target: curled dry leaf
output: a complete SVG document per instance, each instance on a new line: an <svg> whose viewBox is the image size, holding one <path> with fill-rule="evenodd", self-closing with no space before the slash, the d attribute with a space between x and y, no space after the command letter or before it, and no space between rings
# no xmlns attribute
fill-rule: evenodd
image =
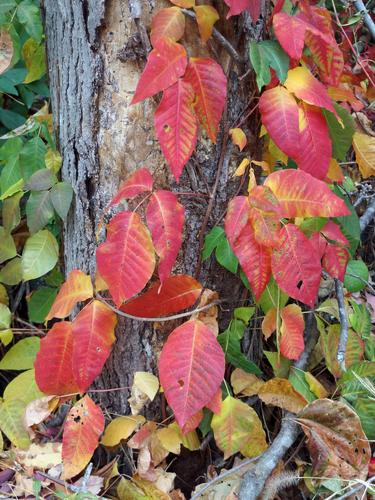
<svg viewBox="0 0 375 500"><path fill-rule="evenodd" d="M50 395L31 401L26 407L24 416L24 420L26 427L30 427L34 425L37 425L44 421L51 413L55 409L57 404L60 399Z"/></svg>
<svg viewBox="0 0 375 500"><path fill-rule="evenodd" d="M247 396L251 396L257 394L265 382L257 377L256 375L248 373L237 367L232 373L231 378L231 383L233 390L236 395L240 393Z"/></svg>
<svg viewBox="0 0 375 500"><path fill-rule="evenodd" d="M9 67L11 63L13 55L13 42L11 37L9 33L5 29L1 29L0 32L0 74L4 73Z"/></svg>
<svg viewBox="0 0 375 500"><path fill-rule="evenodd" d="M313 463L313 474L317 476L336 477L347 479L365 480L368 474L368 468L371 457L370 445L364 433L358 416L344 403L327 399L320 399L311 403L299 414L297 419L308 439L308 447Z"/></svg>
<svg viewBox="0 0 375 500"><path fill-rule="evenodd" d="M151 373L145 372L135 372L134 379L131 392L131 396L128 400L133 415L138 415L143 408L149 401L153 401L158 391L159 387L159 382L157 377Z"/></svg>
<svg viewBox="0 0 375 500"><path fill-rule="evenodd" d="M280 378L274 378L264 383L258 393L259 397L264 403L274 405L294 413L297 413L306 406L307 402L303 396L296 391L288 380Z"/></svg>

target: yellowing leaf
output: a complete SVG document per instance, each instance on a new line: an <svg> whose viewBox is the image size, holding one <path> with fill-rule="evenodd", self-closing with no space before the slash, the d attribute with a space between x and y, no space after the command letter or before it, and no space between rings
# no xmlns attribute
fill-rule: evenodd
<svg viewBox="0 0 375 500"><path fill-rule="evenodd" d="M11 312L7 306L1 303L0 304L0 329L7 329L10 327L11 317Z"/></svg>
<svg viewBox="0 0 375 500"><path fill-rule="evenodd" d="M46 167L53 171L54 173L58 173L61 167L62 163L62 159L60 154L58 151L51 148L48 148L46 153L45 156L45 161Z"/></svg>
<svg viewBox="0 0 375 500"><path fill-rule="evenodd" d="M356 156L356 160L363 178L367 178L371 176L375 175L375 137L370 136L359 132L355 132L353 136L353 145L355 152Z"/></svg>
<svg viewBox="0 0 375 500"><path fill-rule="evenodd" d="M25 408L24 402L16 399L5 401L0 405L0 427L2 431L16 447L24 449L28 448L30 441L29 436L23 423L23 416Z"/></svg>
<svg viewBox="0 0 375 500"><path fill-rule="evenodd" d="M131 392L131 397L128 399L131 409L133 415L137 415L142 409L148 401L153 401L153 400L157 393L159 388L159 382L157 377L151 373L145 372L135 372L134 379Z"/></svg>
<svg viewBox="0 0 375 500"><path fill-rule="evenodd" d="M328 397L328 393L324 386L309 372L305 372L305 378L309 386L310 390L314 393L316 397L320 399Z"/></svg>
<svg viewBox="0 0 375 500"><path fill-rule="evenodd" d="M25 467L35 468L45 470L58 465L62 463L62 459L61 452L62 444L58 442L46 442L48 443L40 444L32 443L27 451L16 450L16 461Z"/></svg>
<svg viewBox="0 0 375 500"><path fill-rule="evenodd" d="M250 163L250 162L247 158L243 159L233 175L234 176L242 176L245 172L247 167Z"/></svg>
<svg viewBox="0 0 375 500"><path fill-rule="evenodd" d="M0 330L0 342L5 346L9 345L12 342L13 338L13 333L11 329Z"/></svg>
<svg viewBox="0 0 375 500"><path fill-rule="evenodd" d="M221 410L220 414L214 415L211 424L214 434L215 440L218 446L224 453L224 460L239 451L248 457L256 456L263 452L267 447L264 431L260 420L255 411L246 404L235 398L228 396L222 404Z"/></svg>
<svg viewBox="0 0 375 500"><path fill-rule="evenodd" d="M181 429L178 425L177 422L173 422L173 423L169 425L169 428L175 429L179 434L183 446L191 451L195 451L199 449L200 447L200 442L197 434L195 430L183 434Z"/></svg>
<svg viewBox="0 0 375 500"><path fill-rule="evenodd" d="M246 145L247 143L247 139L245 134L241 128L234 128L229 130L229 133L231 137L233 143L239 147L240 151L242 151Z"/></svg>
<svg viewBox="0 0 375 500"><path fill-rule="evenodd" d="M258 394L261 400L265 403L280 407L294 413L297 413L305 407L307 403L303 396L296 391L288 380L280 378L273 378L265 383L260 389Z"/></svg>
<svg viewBox="0 0 375 500"><path fill-rule="evenodd" d="M231 384L233 388L233 391L236 395L240 393L247 396L251 396L257 394L260 389L263 385L264 381L260 379L256 376L254 374L248 373L237 367L231 374Z"/></svg>
<svg viewBox="0 0 375 500"><path fill-rule="evenodd" d="M40 346L40 339L37 337L27 337L17 342L5 355L0 362L0 370L25 370L33 368L36 355L39 350Z"/></svg>
<svg viewBox="0 0 375 500"><path fill-rule="evenodd" d="M26 405L31 401L40 398L44 395L39 389L36 383L35 378L35 373L34 369L30 369L20 374L14 378L6 387L4 391L3 397L5 401L16 399L22 401Z"/></svg>
<svg viewBox="0 0 375 500"><path fill-rule="evenodd" d="M9 305L9 299L6 288L5 289L4 285L0 284L0 304L7 306Z"/></svg>
<svg viewBox="0 0 375 500"><path fill-rule="evenodd" d="M277 323L277 309L273 307L273 308L269 309L266 314L262 322L261 329L262 327L262 332L266 339L268 339L276 329Z"/></svg>
<svg viewBox="0 0 375 500"><path fill-rule="evenodd" d="M136 416L124 416L118 417L111 421L106 428L103 436L101 440L101 444L109 447L116 446L120 444L121 440L126 439L145 422L145 417L138 415Z"/></svg>
<svg viewBox="0 0 375 500"><path fill-rule="evenodd" d="M194 10L196 14L197 22L201 38L204 43L211 37L214 25L219 18L219 15L216 9L210 5L201 5L199 6L194 6Z"/></svg>
<svg viewBox="0 0 375 500"><path fill-rule="evenodd" d="M166 428L158 429L156 433L159 440L163 447L170 452L178 455L180 452L181 438L179 432L175 428L171 427L164 427Z"/></svg>
<svg viewBox="0 0 375 500"><path fill-rule="evenodd" d="M0 32L0 74L4 73L8 69L11 64L12 59L13 55L13 42L11 37L9 33L5 29L1 29Z"/></svg>
<svg viewBox="0 0 375 500"><path fill-rule="evenodd" d="M24 83L27 84L39 80L43 76L46 71L45 54L45 49L44 44L38 44L33 38L29 38L24 44L22 48L22 53L25 64L28 71Z"/></svg>

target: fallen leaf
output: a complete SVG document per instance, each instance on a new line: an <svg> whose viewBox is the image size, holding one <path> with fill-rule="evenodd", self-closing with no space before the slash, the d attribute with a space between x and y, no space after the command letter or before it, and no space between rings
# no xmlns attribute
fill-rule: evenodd
<svg viewBox="0 0 375 500"><path fill-rule="evenodd" d="M56 406L59 400L56 396L51 395L42 397L30 402L26 407L24 417L25 426L29 427L40 424L42 422L49 416ZM55 400L55 404L53 404L53 400Z"/></svg>
<svg viewBox="0 0 375 500"><path fill-rule="evenodd" d="M145 417L139 415L134 416L124 416L118 417L111 421L106 428L100 443L107 447L117 446L123 439L127 439L139 426L145 422Z"/></svg>
<svg viewBox="0 0 375 500"><path fill-rule="evenodd" d="M148 402L153 400L158 391L159 387L159 382L157 377L151 373L147 372L135 372L134 379L131 392L131 396L128 400L131 409L132 415L138 415L139 413Z"/></svg>
<svg viewBox="0 0 375 500"><path fill-rule="evenodd" d="M259 397L264 403L274 405L294 413L297 413L306 406L307 402L303 396L296 391L288 380L280 378L274 378L267 381L261 388L258 393Z"/></svg>
<svg viewBox="0 0 375 500"><path fill-rule="evenodd" d="M32 443L29 448L30 449L24 451L17 448L15 449L16 459L22 466L36 468L44 470L54 467L62 463L62 443L56 442L47 442L49 443L40 444Z"/></svg>
<svg viewBox="0 0 375 500"><path fill-rule="evenodd" d="M251 396L257 394L261 388L264 384L264 381L260 379L256 376L254 374L248 373L237 367L232 373L231 378L231 384L233 388L233 391L236 395L240 393L247 396Z"/></svg>

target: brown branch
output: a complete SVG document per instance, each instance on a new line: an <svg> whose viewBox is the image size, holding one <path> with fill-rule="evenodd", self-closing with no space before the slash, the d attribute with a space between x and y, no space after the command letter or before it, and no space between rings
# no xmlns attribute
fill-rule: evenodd
<svg viewBox="0 0 375 500"><path fill-rule="evenodd" d="M242 483L239 495L239 500L256 500L263 490L266 481L278 463L293 444L300 433L300 429L292 413L287 412L282 420L280 431L270 447L262 454L254 467L246 474ZM319 334L314 317L313 312L309 312L306 320L305 337L305 349L294 365L298 369L305 369L318 339Z"/></svg>
<svg viewBox="0 0 375 500"><path fill-rule="evenodd" d="M334 279L336 295L337 300L338 304L340 324L340 332L339 343L336 357L342 371L345 372L346 370L345 360L346 350L348 339L348 335L349 327L345 304L344 297L343 286L340 280Z"/></svg>

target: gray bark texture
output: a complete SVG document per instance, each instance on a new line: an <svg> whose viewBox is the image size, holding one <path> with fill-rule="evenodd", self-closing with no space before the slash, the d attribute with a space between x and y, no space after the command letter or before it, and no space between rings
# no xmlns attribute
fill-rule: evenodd
<svg viewBox="0 0 375 500"><path fill-rule="evenodd" d="M186 224L183 248L174 271L195 274L199 252L199 236L220 161L222 166L217 182L217 191L207 223L207 230L222 219L228 200L239 190L238 180L231 178L239 160L236 151L228 146L224 131L235 125L255 105L249 98L254 82L251 74L242 80L238 78L246 73L248 67L236 64L216 40L204 46L200 41L194 20L186 19L185 45L190 56L205 55L215 58L221 63L228 77L228 109L216 146L201 136L196 152L184 171L179 184L174 181L162 155L154 133L153 115L158 99L153 97L134 106L129 105L145 62L139 23L148 30L152 14L166 5L162 1L140 0L141 16L135 24L128 2L123 0L44 0L43 5L52 106L57 142L63 158L62 177L74 187L75 198L64 229L64 257L66 274L76 267L95 275L95 251L98 241L96 233L106 205L118 188L121 181L141 166L146 166L153 172L156 187L183 193L201 193L204 197L180 196L186 211ZM142 370L157 372L157 357L167 335L177 324L154 324L120 319L117 331L117 343L95 388L131 387L134 371ZM198 277L204 286L215 289L221 298L238 300L227 309L240 305L242 286L240 281L215 264L212 259L203 263ZM250 38L261 38L262 25L252 28L246 20L218 23L218 27L243 56L247 54L246 41ZM98 393L98 398L109 413L128 414L128 390ZM245 120L241 126L249 136L253 156L257 151L255 136L256 124L252 125ZM228 320L230 312L222 314L224 321Z"/></svg>

